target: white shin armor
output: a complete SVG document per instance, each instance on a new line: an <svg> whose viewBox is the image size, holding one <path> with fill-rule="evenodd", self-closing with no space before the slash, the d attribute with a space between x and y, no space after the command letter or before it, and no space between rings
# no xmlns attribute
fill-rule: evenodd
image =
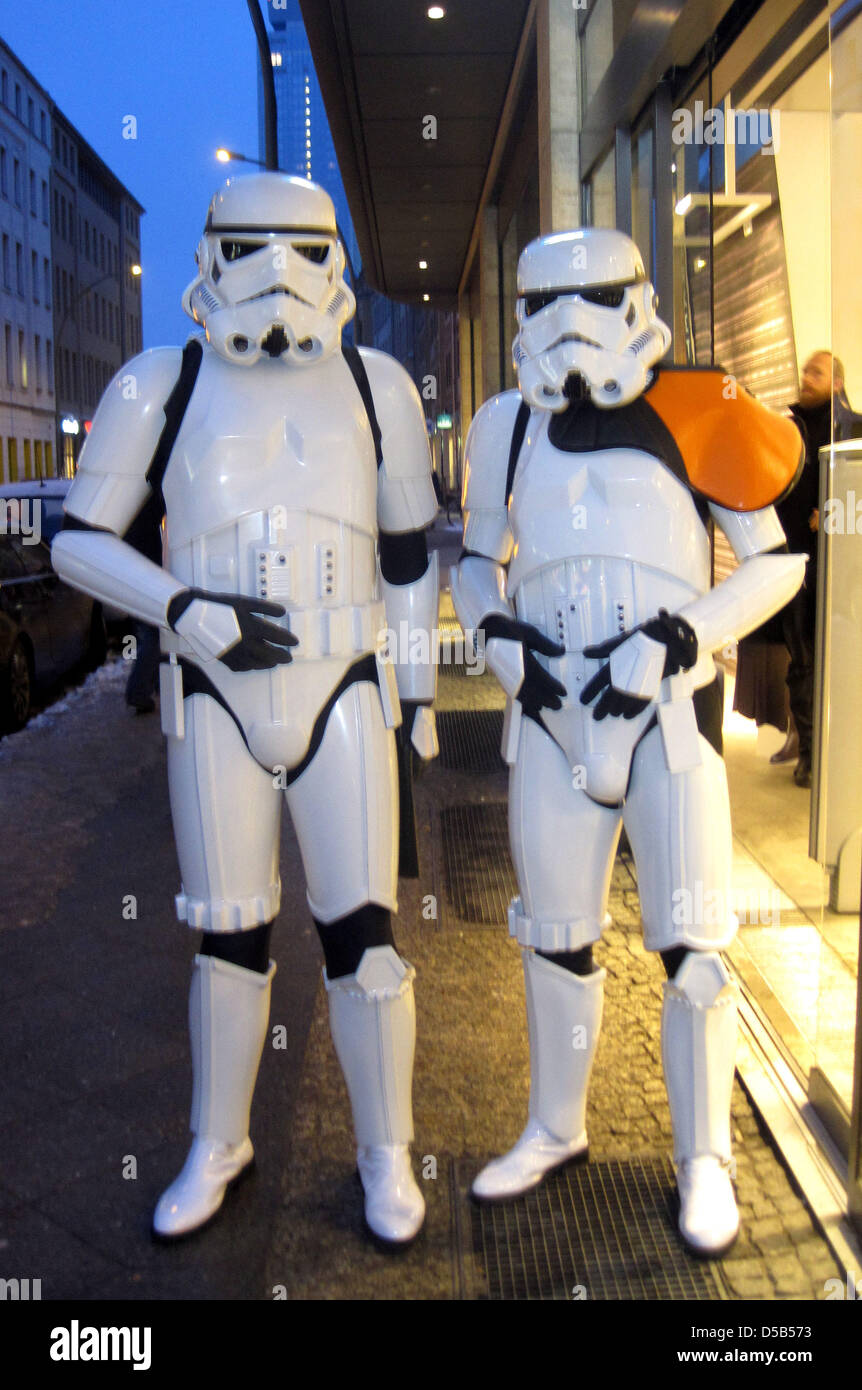
<svg viewBox="0 0 862 1390"><path fill-rule="evenodd" d="M271 982L277 968L272 961L266 974L255 972L215 957L196 955L191 986L189 1012L193 1073L193 1091L190 1126L195 1138L182 1171L160 1198L153 1219L154 1234L163 1239L176 1239L201 1227L220 1209L228 1186L252 1163L253 1149L248 1135L250 1107L268 1024Z"/></svg>
<svg viewBox="0 0 862 1390"><path fill-rule="evenodd" d="M248 1134L250 1106L267 1030L271 983L277 966L272 962L266 974L252 971L216 957L196 955L190 997L190 1030L192 1042L194 1079L190 1127L194 1135L214 1137L230 1144L239 1144Z"/></svg>
<svg viewBox="0 0 862 1390"><path fill-rule="evenodd" d="M662 1054L674 1135L675 1163L710 1154L727 1164L731 1157L730 1114L737 1035L737 989L720 956L714 952L689 952L673 980L665 981L662 1017Z"/></svg>
<svg viewBox="0 0 862 1390"><path fill-rule="evenodd" d="M528 949L523 950L531 1071L530 1116L539 1120L559 1140L570 1141L584 1134L588 1082L598 1043L603 1010L603 997L606 972L602 969L581 977Z"/></svg>
<svg viewBox="0 0 862 1390"><path fill-rule="evenodd" d="M358 1147L411 1143L413 1138L412 1101L412 1074L415 1043L415 1009L413 992L414 968L403 961L391 945L366 949L355 975L330 980L325 976L332 1036L350 1098Z"/></svg>
<svg viewBox="0 0 862 1390"><path fill-rule="evenodd" d="M472 1193L481 1200L497 1200L515 1197L533 1188L547 1173L571 1159L585 1154L587 1147L585 1121L587 1090L601 1025L605 970L581 977L525 948L521 953L524 966L531 1069L529 1116L527 1125L515 1146L506 1154L487 1165L473 1182Z"/></svg>

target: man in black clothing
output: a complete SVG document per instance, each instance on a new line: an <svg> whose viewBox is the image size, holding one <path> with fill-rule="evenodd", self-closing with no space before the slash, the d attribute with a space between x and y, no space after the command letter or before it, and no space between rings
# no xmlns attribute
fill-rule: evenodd
<svg viewBox="0 0 862 1390"><path fill-rule="evenodd" d="M804 365L798 401L789 408L806 441L806 459L801 475L791 494L776 507L791 553L806 553L809 557L804 584L782 613L784 639L790 654L787 682L791 710L799 736L799 759L793 775L797 786L811 786L814 658L819 514L819 449L833 439L838 440L862 436L862 417L853 414L844 391L844 370L840 360L823 349L812 354Z"/></svg>

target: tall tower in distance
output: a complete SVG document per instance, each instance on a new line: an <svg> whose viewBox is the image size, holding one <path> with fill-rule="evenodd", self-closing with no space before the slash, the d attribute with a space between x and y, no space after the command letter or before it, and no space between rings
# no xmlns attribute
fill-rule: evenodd
<svg viewBox="0 0 862 1390"><path fill-rule="evenodd" d="M323 100L301 14L299 0L281 0L277 7L268 2L266 6L278 115L279 166L287 173L310 179L324 188L333 200L339 227L357 278L361 270L360 253L338 164ZM264 159L265 146L262 78L258 75L258 94L259 158Z"/></svg>

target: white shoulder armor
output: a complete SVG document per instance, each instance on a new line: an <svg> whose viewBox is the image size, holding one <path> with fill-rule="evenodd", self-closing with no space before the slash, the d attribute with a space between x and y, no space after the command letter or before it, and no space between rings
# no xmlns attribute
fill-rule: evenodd
<svg viewBox="0 0 862 1390"><path fill-rule="evenodd" d="M465 478L463 500L464 532L464 548L505 564L510 560L514 540L509 527L506 485L509 457L516 418L522 399L518 391L511 390L494 397L482 405L473 420L468 434L465 451Z"/></svg>
<svg viewBox="0 0 862 1390"><path fill-rule="evenodd" d="M361 358L366 369L382 438L382 461L377 483L377 520L381 530L397 534L403 531L417 531L431 524L437 514L437 500L431 480L431 453L423 408L412 380L395 358L372 347L360 347Z"/></svg>
<svg viewBox="0 0 862 1390"><path fill-rule="evenodd" d="M383 461L378 475L378 522L381 529L394 534L423 528L434 522L438 506L431 478L431 459L424 414L418 392L410 376L394 358L377 350L363 347L360 351L367 373L382 438Z"/></svg>
<svg viewBox="0 0 862 1390"><path fill-rule="evenodd" d="M147 351L125 363L111 381L98 406L89 435L82 449L77 473L64 505L67 513L91 525L123 534L149 495L146 473L165 425L164 407L179 377L182 360L181 348L161 348Z"/></svg>

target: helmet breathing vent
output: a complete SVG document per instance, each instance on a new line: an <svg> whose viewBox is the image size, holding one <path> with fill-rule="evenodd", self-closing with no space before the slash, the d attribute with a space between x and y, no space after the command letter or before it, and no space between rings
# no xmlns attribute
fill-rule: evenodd
<svg viewBox="0 0 862 1390"><path fill-rule="evenodd" d="M640 353L649 345L653 338L653 334L651 329L643 332L635 338L629 346L628 351L636 355Z"/></svg>
<svg viewBox="0 0 862 1390"><path fill-rule="evenodd" d="M213 294L202 284L199 288L199 294L200 300L204 308L211 312L217 311L221 306L219 302Z"/></svg>
<svg viewBox="0 0 862 1390"><path fill-rule="evenodd" d="M344 292L340 289L338 289L327 309L327 313L333 317L337 316L347 301Z"/></svg>

